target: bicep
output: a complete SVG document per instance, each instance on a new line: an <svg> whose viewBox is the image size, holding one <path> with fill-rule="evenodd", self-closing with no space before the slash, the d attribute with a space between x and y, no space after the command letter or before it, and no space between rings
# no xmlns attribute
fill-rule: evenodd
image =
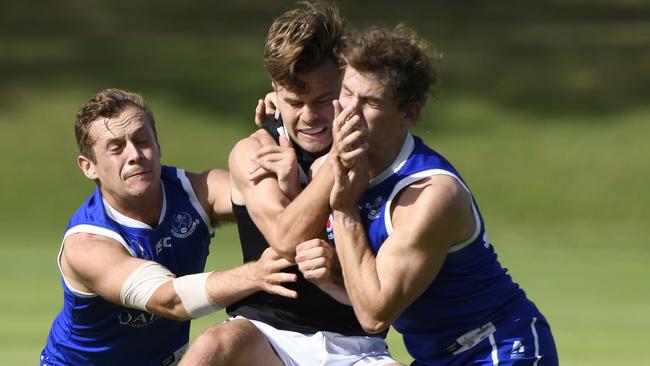
<svg viewBox="0 0 650 366"><path fill-rule="evenodd" d="M184 172L191 183L192 188L200 204L209 217L211 226L215 226L220 220L232 220L233 215L230 200L230 177L227 171L219 169L212 169L199 174Z"/></svg>
<svg viewBox="0 0 650 366"><path fill-rule="evenodd" d="M376 260L378 276L384 290L391 302L395 316L399 315L403 310L420 296L436 277L446 256L447 248L444 244L430 241L428 235L416 236L405 226L394 231L384 243L378 252Z"/></svg>
<svg viewBox="0 0 650 366"><path fill-rule="evenodd" d="M131 256L125 248L118 242L112 239L98 235L81 233L72 235L65 240L61 259L61 263L64 275L75 283L82 285L89 292L95 293L114 303L120 303L120 292L123 284L130 274L146 261Z"/></svg>
<svg viewBox="0 0 650 366"><path fill-rule="evenodd" d="M219 169L214 169L209 171L207 179L208 195L208 200L211 207L211 212L215 215L217 219L223 219L232 220L233 216L231 201L230 188L231 182L229 173Z"/></svg>
<svg viewBox="0 0 650 366"><path fill-rule="evenodd" d="M276 219L290 202L289 200L280 189L275 175L269 175L253 181L248 179L248 170L253 166L249 158L261 145L250 138L237 144L231 153L229 160L229 167L232 180L232 190L237 192L256 226L262 233L270 244L275 240Z"/></svg>
<svg viewBox="0 0 650 366"><path fill-rule="evenodd" d="M466 194L452 178L445 177L440 179L436 178L426 180L408 187L398 196L392 216L393 231L377 253L378 272L387 282L400 312L421 295L437 276L447 256L449 249L467 230L467 216L472 214L468 206Z"/></svg>

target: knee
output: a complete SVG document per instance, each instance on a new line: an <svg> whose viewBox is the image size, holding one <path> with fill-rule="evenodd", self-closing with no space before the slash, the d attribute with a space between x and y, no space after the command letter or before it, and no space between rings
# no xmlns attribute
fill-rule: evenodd
<svg viewBox="0 0 650 366"><path fill-rule="evenodd" d="M182 359L180 366L210 366L225 365L225 361L229 351L234 347L229 347L227 334L217 325L209 328L199 335L192 343Z"/></svg>
<svg viewBox="0 0 650 366"><path fill-rule="evenodd" d="M184 356L180 365L193 366L212 366L235 365L239 364L238 359L242 353L241 347L250 341L247 330L246 324L241 324L236 321L229 322L210 327L198 336L192 343Z"/></svg>

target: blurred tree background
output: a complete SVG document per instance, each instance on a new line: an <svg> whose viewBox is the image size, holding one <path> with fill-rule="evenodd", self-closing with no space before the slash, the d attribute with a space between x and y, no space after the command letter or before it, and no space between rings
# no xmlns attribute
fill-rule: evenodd
<svg viewBox="0 0 650 366"><path fill-rule="evenodd" d="M442 54L440 87L414 131L455 163L476 194L501 260L551 321L563 365L639 365L650 359L645 340L650 321L649 259L650 151L647 141L650 131L650 2L641 0L447 1L359 1L336 1L351 28L404 23L414 29ZM256 100L271 88L263 67L264 38L273 18L296 4L290 0L202 1L1 0L0 5L0 161L5 172L0 176L0 248L3 258L0 345L7 364L24 365L36 362L51 322L63 302L55 259L66 220L93 189L75 167L76 148L72 126L77 108L100 89L117 86L144 94L156 114L164 162L197 171L212 167L225 168L229 148L253 129L252 118ZM235 229L226 225L214 239L209 267L216 269L229 267L241 261ZM223 314L195 322L192 335L223 318ZM400 361L409 362L398 337L391 335L391 343Z"/></svg>

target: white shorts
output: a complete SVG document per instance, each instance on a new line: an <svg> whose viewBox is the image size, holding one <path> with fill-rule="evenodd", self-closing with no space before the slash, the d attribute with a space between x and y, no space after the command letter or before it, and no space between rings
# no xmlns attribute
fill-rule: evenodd
<svg viewBox="0 0 650 366"><path fill-rule="evenodd" d="M370 365L377 366L400 363L391 357L386 342L379 337L361 336L346 336L336 333L324 331L310 335L277 329L265 323L238 316L230 319L243 319L248 320L262 332L273 347L285 366L301 366L310 365L333 366L353 366Z"/></svg>

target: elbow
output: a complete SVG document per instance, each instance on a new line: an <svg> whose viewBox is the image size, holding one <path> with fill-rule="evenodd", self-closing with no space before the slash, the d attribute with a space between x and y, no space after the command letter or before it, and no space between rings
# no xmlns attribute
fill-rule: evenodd
<svg viewBox="0 0 650 366"><path fill-rule="evenodd" d="M295 257L296 253L295 250L295 246L284 244L279 243L271 246L275 251L278 255L286 259L291 262L294 262Z"/></svg>
<svg viewBox="0 0 650 366"><path fill-rule="evenodd" d="M175 306L171 310L168 314L167 318L177 321L187 321L192 319L188 313L187 312L185 308L182 304L182 303Z"/></svg>
<svg viewBox="0 0 650 366"><path fill-rule="evenodd" d="M286 231L282 231L281 229L277 229L274 240L268 242L270 247L280 256L292 262L293 262L296 254L296 249L297 243L287 235L286 236Z"/></svg>
<svg viewBox="0 0 650 366"><path fill-rule="evenodd" d="M170 280L170 284L162 291L157 291L147 303L145 307L148 312L166 318L177 321L185 321L192 319L186 310L180 298L174 294L172 295L168 290L172 288Z"/></svg>
<svg viewBox="0 0 650 366"><path fill-rule="evenodd" d="M152 308L147 307L147 310L152 313L163 317L169 319L177 321L186 321L192 319L187 312L183 304L179 302L174 304L170 303L165 305L161 307L157 307L153 306Z"/></svg>
<svg viewBox="0 0 650 366"><path fill-rule="evenodd" d="M376 334L382 332L387 329L388 329L391 323L389 322L377 319L365 319L360 321L360 323L365 332L372 334Z"/></svg>
<svg viewBox="0 0 650 366"><path fill-rule="evenodd" d="M393 319L382 315L383 314L367 312L357 312L357 317L361 326L367 333L374 334L382 332L389 328L391 324Z"/></svg>

